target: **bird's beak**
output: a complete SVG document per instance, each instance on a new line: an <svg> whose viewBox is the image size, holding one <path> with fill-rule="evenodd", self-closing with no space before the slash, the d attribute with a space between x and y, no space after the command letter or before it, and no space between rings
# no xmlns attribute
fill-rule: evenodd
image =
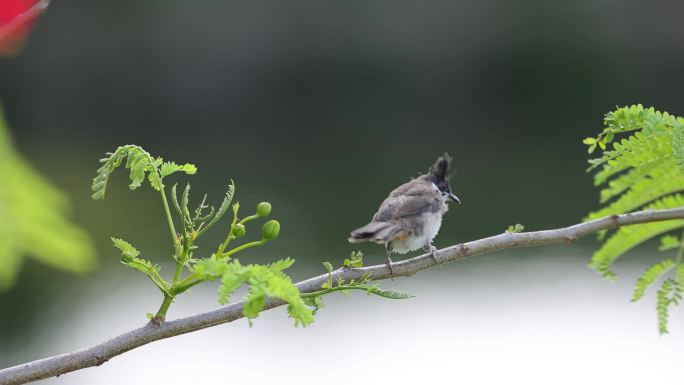
<svg viewBox="0 0 684 385"><path fill-rule="evenodd" d="M452 200L460 205L461 203L460 199L455 195L453 193L449 193L448 197Z"/></svg>

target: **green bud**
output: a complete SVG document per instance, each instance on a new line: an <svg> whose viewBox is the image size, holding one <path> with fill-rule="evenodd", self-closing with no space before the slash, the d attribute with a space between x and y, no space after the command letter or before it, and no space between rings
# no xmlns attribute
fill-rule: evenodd
<svg viewBox="0 0 684 385"><path fill-rule="evenodd" d="M271 220L264 224L264 225L262 229L262 235L263 239L269 241L274 239L278 237L280 229L280 225L278 221L274 220Z"/></svg>
<svg viewBox="0 0 684 385"><path fill-rule="evenodd" d="M236 223L231 229L231 234L237 238L239 238L245 235L246 231L246 229L244 225L240 223Z"/></svg>
<svg viewBox="0 0 684 385"><path fill-rule="evenodd" d="M134 261L134 257L127 253L123 253L121 257L121 261L126 264Z"/></svg>
<svg viewBox="0 0 684 385"><path fill-rule="evenodd" d="M268 202L260 202L256 207L256 215L261 216L259 217L264 217L269 215L271 211L271 204Z"/></svg>

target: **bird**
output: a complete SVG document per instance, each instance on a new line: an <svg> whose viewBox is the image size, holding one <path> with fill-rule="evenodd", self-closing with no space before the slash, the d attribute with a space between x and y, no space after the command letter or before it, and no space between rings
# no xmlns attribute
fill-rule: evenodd
<svg viewBox="0 0 684 385"><path fill-rule="evenodd" d="M442 224L442 216L448 211L448 202L461 203L460 199L451 191L449 170L452 159L447 152L439 156L428 172L395 188L383 202L369 223L351 232L348 241L354 243L368 241L385 245L387 256L386 263L392 276L393 275L391 253L404 254L422 248L436 260L435 255L437 250L432 243Z"/></svg>

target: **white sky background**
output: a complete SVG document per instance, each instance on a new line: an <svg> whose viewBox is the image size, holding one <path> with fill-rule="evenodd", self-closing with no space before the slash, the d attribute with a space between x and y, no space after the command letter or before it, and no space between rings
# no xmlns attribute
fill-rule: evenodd
<svg viewBox="0 0 684 385"><path fill-rule="evenodd" d="M245 320L153 343L116 357L103 365L41 382L45 384L139 384L263 383L324 384L375 383L410 384L427 382L476 384L497 383L553 384L632 383L680 382L681 357L684 352L684 312L679 308L671 313L670 335L658 336L653 291L649 291L643 303L629 303L633 281L646 259L629 258L622 266L620 281L611 285L586 267L587 250L566 248L544 253L542 249L482 256L380 285L410 291L416 297L399 302L356 293L350 298L337 293L328 297L313 326L295 330L283 307L263 313L250 330ZM152 286L141 279L105 296L116 284L87 292L79 301L79 311L64 315L57 303L48 316L64 329L45 331L43 343L12 356L35 358L86 347L143 324L145 312L156 310L159 300ZM184 295L170 309L171 318L217 307L213 286Z"/></svg>

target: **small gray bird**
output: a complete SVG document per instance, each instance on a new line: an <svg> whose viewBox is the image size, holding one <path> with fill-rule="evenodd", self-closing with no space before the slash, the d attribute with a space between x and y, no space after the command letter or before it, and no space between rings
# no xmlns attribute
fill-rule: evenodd
<svg viewBox="0 0 684 385"><path fill-rule="evenodd" d="M448 210L447 201L451 200L460 204L460 199L451 192L448 172L452 158L445 152L444 155L439 157L428 173L399 186L389 194L373 217L370 223L351 232L349 242L355 243L365 241L369 241L385 245L387 252L387 264L392 275L392 267L391 252L403 254L421 248L430 252L434 259L436 248L431 244L440 229L443 214Z"/></svg>

